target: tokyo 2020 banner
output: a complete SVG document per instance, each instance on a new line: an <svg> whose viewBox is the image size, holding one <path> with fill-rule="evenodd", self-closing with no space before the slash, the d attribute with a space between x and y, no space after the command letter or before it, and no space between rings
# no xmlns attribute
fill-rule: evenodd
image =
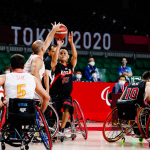
<svg viewBox="0 0 150 150"><path fill-rule="evenodd" d="M127 51L146 52L150 51L150 38L145 36L141 36L123 35L116 35L107 33L103 33L95 32L96 33L84 32L74 31L74 42L77 49L84 49L105 50L112 50ZM47 35L51 30L52 29L46 29L32 28L26 27L8 26L0 26L0 43L23 45L30 46L36 39L44 41L45 40ZM70 47L66 36L64 47ZM53 38L52 44L56 44Z"/></svg>

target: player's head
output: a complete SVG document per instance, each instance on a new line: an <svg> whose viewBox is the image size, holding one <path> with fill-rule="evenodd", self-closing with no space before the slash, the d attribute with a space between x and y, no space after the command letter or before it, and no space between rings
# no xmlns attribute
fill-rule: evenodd
<svg viewBox="0 0 150 150"><path fill-rule="evenodd" d="M143 80L148 81L150 82L150 71L147 71L143 73L142 78Z"/></svg>
<svg viewBox="0 0 150 150"><path fill-rule="evenodd" d="M38 40L36 41L32 44L32 49L35 55L36 54L43 53L43 56L45 51L44 50L44 46L42 41L40 40Z"/></svg>
<svg viewBox="0 0 150 150"><path fill-rule="evenodd" d="M94 58L89 58L89 65L94 66L95 64Z"/></svg>
<svg viewBox="0 0 150 150"><path fill-rule="evenodd" d="M12 70L17 69L24 69L25 61L24 56L19 54L14 54L12 57L11 55L10 62Z"/></svg>
<svg viewBox="0 0 150 150"><path fill-rule="evenodd" d="M124 56L124 59L123 57L121 61L123 66L127 64L127 60Z"/></svg>
<svg viewBox="0 0 150 150"><path fill-rule="evenodd" d="M8 66L5 66L4 68L4 72L5 74L10 73L10 69L12 69Z"/></svg>
<svg viewBox="0 0 150 150"><path fill-rule="evenodd" d="M48 48L48 53L51 58L53 56L55 51L56 51L56 45L50 45Z"/></svg>
<svg viewBox="0 0 150 150"><path fill-rule="evenodd" d="M118 82L122 87L124 85L126 81L126 77L124 75L120 75L118 81Z"/></svg>
<svg viewBox="0 0 150 150"><path fill-rule="evenodd" d="M58 57L61 62L67 62L69 58L69 54L67 49L61 49L59 52L59 56Z"/></svg>

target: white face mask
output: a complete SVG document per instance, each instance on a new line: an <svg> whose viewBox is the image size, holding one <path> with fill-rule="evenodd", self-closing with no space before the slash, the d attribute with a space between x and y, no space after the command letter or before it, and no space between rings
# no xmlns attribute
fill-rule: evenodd
<svg viewBox="0 0 150 150"><path fill-rule="evenodd" d="M95 74L94 72L92 75L93 78L96 78L97 76L96 72Z"/></svg>
<svg viewBox="0 0 150 150"><path fill-rule="evenodd" d="M82 77L82 75L80 74L76 74L76 78L81 79Z"/></svg>
<svg viewBox="0 0 150 150"><path fill-rule="evenodd" d="M95 65L95 62L89 62L90 65L93 66Z"/></svg>
<svg viewBox="0 0 150 150"><path fill-rule="evenodd" d="M5 71L5 75L6 74L10 73L10 71Z"/></svg>
<svg viewBox="0 0 150 150"><path fill-rule="evenodd" d="M123 86L125 83L125 81L120 80L119 83L119 85Z"/></svg>

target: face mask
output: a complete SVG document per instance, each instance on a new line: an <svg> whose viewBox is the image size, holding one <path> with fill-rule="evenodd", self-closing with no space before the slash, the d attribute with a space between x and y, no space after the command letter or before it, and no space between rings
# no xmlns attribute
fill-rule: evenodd
<svg viewBox="0 0 150 150"><path fill-rule="evenodd" d="M119 83L119 85L123 86L125 83L125 81L120 80Z"/></svg>
<svg viewBox="0 0 150 150"><path fill-rule="evenodd" d="M10 73L10 71L5 71L5 75L6 74Z"/></svg>
<svg viewBox="0 0 150 150"><path fill-rule="evenodd" d="M94 66L95 64L95 62L89 62L89 65Z"/></svg>
<svg viewBox="0 0 150 150"><path fill-rule="evenodd" d="M126 65L126 61L122 61L122 65Z"/></svg>
<svg viewBox="0 0 150 150"><path fill-rule="evenodd" d="M81 79L82 77L82 75L80 74L76 74L76 78Z"/></svg>
<svg viewBox="0 0 150 150"><path fill-rule="evenodd" d="M93 78L96 78L97 76L96 72L95 74L94 72L92 75Z"/></svg>

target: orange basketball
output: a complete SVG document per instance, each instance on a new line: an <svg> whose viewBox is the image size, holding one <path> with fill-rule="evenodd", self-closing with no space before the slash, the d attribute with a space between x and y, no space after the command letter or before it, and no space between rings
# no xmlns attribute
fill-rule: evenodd
<svg viewBox="0 0 150 150"><path fill-rule="evenodd" d="M59 39L64 39L67 35L67 31L68 33L67 28L65 25L61 25L60 28L61 30L56 32L55 35L56 38Z"/></svg>

